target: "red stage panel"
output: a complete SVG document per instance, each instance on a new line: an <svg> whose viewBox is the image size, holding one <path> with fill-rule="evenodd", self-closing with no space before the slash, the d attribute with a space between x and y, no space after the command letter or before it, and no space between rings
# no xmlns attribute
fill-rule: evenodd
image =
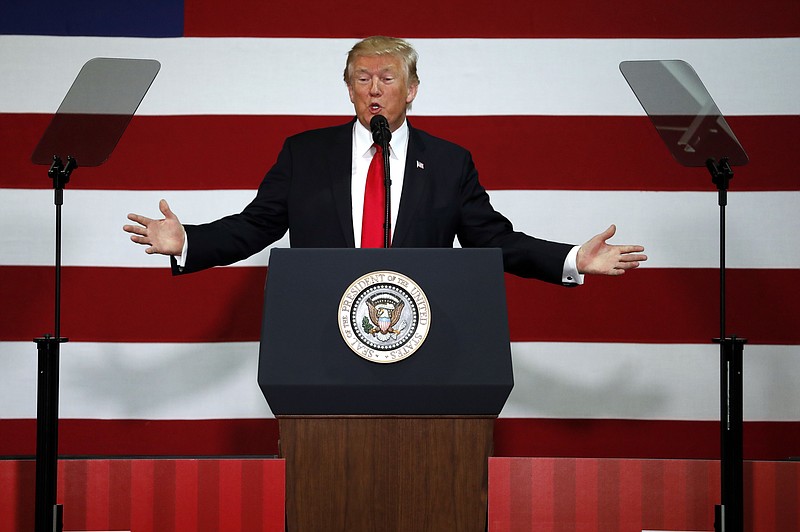
<svg viewBox="0 0 800 532"><path fill-rule="evenodd" d="M64 530L132 530L138 532L175 532L192 530L284 532L285 467L282 459L82 459L59 461L57 502L64 505ZM4 531L27 532L34 529L35 462L31 460L0 460L0 522Z"/></svg>
<svg viewBox="0 0 800 532"><path fill-rule="evenodd" d="M720 470L718 461L684 460L574 459L562 458L489 458L489 532L556 531L616 531L621 532L649 530L709 531L714 529L714 505L720 502ZM746 462L744 466L745 486L745 531L795 532L800 529L800 462Z"/></svg>

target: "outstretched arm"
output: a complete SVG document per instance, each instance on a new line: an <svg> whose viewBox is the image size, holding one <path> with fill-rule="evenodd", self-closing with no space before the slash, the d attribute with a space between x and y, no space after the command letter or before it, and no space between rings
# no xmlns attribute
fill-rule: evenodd
<svg viewBox="0 0 800 532"><path fill-rule="evenodd" d="M183 227L177 217L170 209L165 199L159 201L159 209L164 216L164 219L156 220L136 214L128 214L127 218L140 225L123 225L123 230L131 234L131 240L136 243L148 246L144 251L149 254L159 254L177 256L181 255L184 246L185 234Z"/></svg>
<svg viewBox="0 0 800 532"><path fill-rule="evenodd" d="M615 225L611 225L608 229L592 238L581 246L577 255L577 262L578 272L586 274L609 275L615 276L624 274L628 270L636 268L643 262L647 260L647 256L643 254L644 247L637 245L611 245L606 242L615 235L616 229Z"/></svg>

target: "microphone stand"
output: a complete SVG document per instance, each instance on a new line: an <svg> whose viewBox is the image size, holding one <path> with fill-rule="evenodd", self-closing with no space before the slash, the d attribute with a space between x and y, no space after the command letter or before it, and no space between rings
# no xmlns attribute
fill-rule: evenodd
<svg viewBox="0 0 800 532"><path fill-rule="evenodd" d="M391 245L391 189L389 141L391 133L387 130L382 138L386 140L382 144L383 163L385 182L385 204L384 227L384 248L389 248Z"/></svg>
<svg viewBox="0 0 800 532"><path fill-rule="evenodd" d="M391 193L390 162L389 143L391 139L391 133L388 122L382 115L376 115L371 119L370 126L374 142L381 146L384 172L385 203L384 208L384 242L383 247L388 249L391 245Z"/></svg>

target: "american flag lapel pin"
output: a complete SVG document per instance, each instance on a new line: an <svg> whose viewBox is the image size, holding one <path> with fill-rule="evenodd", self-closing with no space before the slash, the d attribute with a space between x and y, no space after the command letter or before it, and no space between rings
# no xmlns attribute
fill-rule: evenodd
<svg viewBox="0 0 800 532"><path fill-rule="evenodd" d="M424 169L424 164L421 162L417 160L416 163L417 168L420 169Z"/></svg>

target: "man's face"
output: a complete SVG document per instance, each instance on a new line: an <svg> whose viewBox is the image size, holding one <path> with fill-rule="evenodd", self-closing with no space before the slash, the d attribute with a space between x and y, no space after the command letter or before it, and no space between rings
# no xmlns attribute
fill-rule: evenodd
<svg viewBox="0 0 800 532"><path fill-rule="evenodd" d="M408 86L405 70L401 59L393 55L357 56L353 63L352 74L348 86L350 100L354 105L356 116L361 123L369 130L372 117L378 114L383 115L388 121L391 131L395 131L405 120L407 105L412 102L416 95L418 85Z"/></svg>

